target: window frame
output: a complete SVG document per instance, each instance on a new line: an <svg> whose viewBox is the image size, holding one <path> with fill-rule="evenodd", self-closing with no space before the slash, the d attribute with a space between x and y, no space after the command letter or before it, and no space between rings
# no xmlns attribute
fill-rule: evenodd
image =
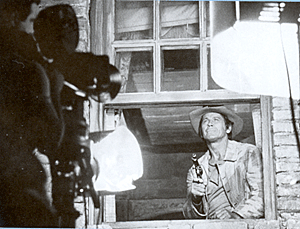
<svg viewBox="0 0 300 229"><path fill-rule="evenodd" d="M106 6L104 10L107 13L103 13L103 21L107 21L109 25L104 30L108 32L104 38L105 47L104 53L108 54L111 59L111 62L114 62L116 57L116 50L124 48L129 50L145 47L149 47L153 48L153 62L154 70L153 68L154 79L153 92L147 92L148 96L144 97L145 93L121 93L114 99L113 103L125 103L129 100L136 100L135 96L140 98L139 102L154 100L158 101L166 95L159 95L166 92L161 90L161 50L165 47L171 46L179 48L185 46L186 49L190 48L198 47L200 52L199 62L200 70L200 74L199 78L200 84L200 91L190 91L193 92L207 92L208 85L207 84L208 71L207 66L207 59L208 49L210 45L210 39L207 34L207 28L205 20L206 16L205 3L200 1L199 4L199 28L200 34L198 38L184 38L162 39L159 38L160 20L159 13L160 1L153 0L153 26L153 39L137 40L114 40L114 33L113 33L115 25L114 21L115 11L115 0L108 4L107 0L102 0L102 5ZM174 101L178 101L181 97L185 97L186 91L167 91L171 101L174 95Z"/></svg>
<svg viewBox="0 0 300 229"><path fill-rule="evenodd" d="M272 106L271 97L264 96L248 95L241 94L224 90L201 90L199 91L165 92L153 93L128 93L120 94L112 101L105 105L113 107L134 107L170 104L178 104L182 103L189 104L198 103L196 104L230 103L246 101L255 101L259 100L261 105L262 141L262 151L264 171L264 185L265 214L264 221L277 220L276 195L276 187L272 137L271 118ZM105 54L109 56L112 63L115 57L114 51L116 47L128 47L129 42L125 44L120 41L113 43L114 19L114 1L108 0L93 0L91 4L91 51L96 54L100 55ZM198 41L194 39L187 39L183 42L196 45ZM145 40L138 42L143 45L149 45L149 41ZM209 44L209 40L205 39L202 43ZM170 40L160 40L161 44ZM176 45L176 41L172 41L170 44ZM153 0L156 2L154 7L157 7L158 1ZM154 19L155 23L159 21ZM89 212L93 212L92 208ZM128 220L127 224L131 222Z"/></svg>

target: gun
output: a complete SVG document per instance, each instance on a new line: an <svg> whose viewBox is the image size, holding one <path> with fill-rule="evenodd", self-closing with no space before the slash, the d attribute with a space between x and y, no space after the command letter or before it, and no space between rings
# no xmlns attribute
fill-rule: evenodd
<svg viewBox="0 0 300 229"><path fill-rule="evenodd" d="M194 167L199 183L203 183L202 174L203 176L203 171L201 167L198 162L197 157L197 156L194 152L191 159L192 160Z"/></svg>

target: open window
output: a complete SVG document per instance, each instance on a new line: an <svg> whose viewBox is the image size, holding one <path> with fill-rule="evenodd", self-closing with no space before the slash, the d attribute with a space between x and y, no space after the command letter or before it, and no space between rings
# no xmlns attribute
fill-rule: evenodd
<svg viewBox="0 0 300 229"><path fill-rule="evenodd" d="M188 106L179 104L165 107L144 107L132 109L123 109L126 122L128 127L136 136L141 146L144 164L144 173L143 177L135 182L136 189L126 193L121 193L116 195L116 203L117 221L161 220L184 219L182 212L182 207L185 201L186 195L186 177L188 169L192 166L191 156L195 152L198 157L202 156L207 150L205 145L193 130L190 123L188 114L193 110L202 107L201 105L194 105ZM261 132L257 122L260 115L260 103L246 103L228 104L226 106L237 113L244 120L244 125L243 130L235 139L239 141L255 144L256 141L260 143Z"/></svg>
<svg viewBox="0 0 300 229"><path fill-rule="evenodd" d="M171 104L151 104L137 105L107 104L102 110L118 115L122 113L127 126L135 136L141 146L144 168L144 175L134 183L136 189L123 192L111 193L102 193L102 207L101 212L103 223L107 223L124 228L133 228L143 221L155 221L161 224L166 220L174 220L178 223L189 222L182 216L182 208L186 195L186 173L192 164L191 157L192 153L196 153L199 158L206 150L204 145L191 127L188 115L190 111L206 105L224 105L236 112L244 121L243 131L233 140L255 144L262 150L264 177L265 218L258 221L245 220L246 224L252 223L263 222L276 219L275 189L271 133L270 123L270 113L271 107L270 98L262 97L255 100L231 101L225 103L214 100L206 102ZM99 211L94 209L92 203L89 207L90 217L90 224L97 224L96 219ZM145 227L150 227L151 223Z"/></svg>
<svg viewBox="0 0 300 229"><path fill-rule="evenodd" d="M205 147L199 142L199 138L192 129L188 119L188 113L199 106L212 105L225 105L237 112L244 120L244 130L237 136L236 140L256 144L261 147L263 156L264 176L265 220L276 220L275 191L271 130L271 105L270 98L236 93L225 90L215 83L211 77L210 54L210 39L209 2L193 1L163 1L149 0L139 1L117 0L113 1L97 0L94 6L98 10L94 15L95 22L92 30L98 31L102 20L109 23L103 27L106 33L102 36L100 32L91 39L100 47L92 46L94 50L108 54L113 62L119 68L124 81L120 94L112 101L104 106L101 111L114 110L123 114L127 125L141 145L144 163L144 176L135 182L137 189L120 193L110 193L113 200L109 206L104 204L104 215L114 214L112 220L102 217L104 222L109 222L117 228L137 228L141 225L145 228L154 228L153 224L146 225L141 221L161 222L162 228L167 228L165 220L184 220L181 211L186 193L186 173L191 164L190 158L193 152L197 153L198 157L205 151ZM180 17L172 18L170 12L179 12ZM89 215L95 215L91 206ZM90 224L96 224L92 216Z"/></svg>
<svg viewBox="0 0 300 229"><path fill-rule="evenodd" d="M136 188L137 189L115 194L116 214L116 222L131 221L158 220L183 220L182 209L186 196L186 175L188 170L192 164L191 157L192 153L196 153L199 158L206 150L205 144L201 141L192 128L190 123L188 114L193 110L206 105L212 105L209 103L200 103L186 104L178 104L160 105L156 104L140 106L124 106L120 105L116 106L107 105L106 109L115 109L123 112L127 126L136 137L141 147L142 151L144 166L144 176L135 182ZM256 145L262 150L264 170L264 178L269 178L264 180L265 211L265 218L270 218L275 216L275 209L274 194L272 191L272 183L274 179L271 157L272 157L270 141L269 116L270 103L267 98L263 97L254 101L229 102L225 104L221 103L235 112L243 119L244 123L242 132L233 139L235 140L250 143Z"/></svg>

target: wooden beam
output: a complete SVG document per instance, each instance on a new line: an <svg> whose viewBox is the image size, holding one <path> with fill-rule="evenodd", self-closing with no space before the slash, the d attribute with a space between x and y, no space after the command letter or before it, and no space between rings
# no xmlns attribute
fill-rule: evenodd
<svg viewBox="0 0 300 229"><path fill-rule="evenodd" d="M206 92L196 91L167 92L153 93L119 93L115 99L109 102L105 106L107 107L122 108L139 108L149 106L174 106L174 104L184 104L188 106L195 104L196 105L220 105L237 103L246 102L250 103L251 102L255 103L259 102L259 96L251 95L244 95L237 93L224 90L211 90Z"/></svg>
<svg viewBox="0 0 300 229"><path fill-rule="evenodd" d="M276 192L275 169L274 161L273 148L273 142L271 128L271 97L261 96L261 110L262 132L262 154L263 158L264 190L265 214L265 220L277 220Z"/></svg>
<svg viewBox="0 0 300 229"><path fill-rule="evenodd" d="M91 35L90 39L91 43L91 50L94 54L99 55L103 54L103 49L102 45L103 41L103 29L102 31L104 19L103 14L103 0L91 0L90 9L90 15Z"/></svg>

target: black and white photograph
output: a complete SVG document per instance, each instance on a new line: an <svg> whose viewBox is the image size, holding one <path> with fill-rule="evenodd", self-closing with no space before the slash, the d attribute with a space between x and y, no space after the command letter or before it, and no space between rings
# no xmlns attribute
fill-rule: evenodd
<svg viewBox="0 0 300 229"><path fill-rule="evenodd" d="M243 1L151 0L0 0L0 224L2 228L173 229L300 229L300 27L300 2Z"/></svg>

